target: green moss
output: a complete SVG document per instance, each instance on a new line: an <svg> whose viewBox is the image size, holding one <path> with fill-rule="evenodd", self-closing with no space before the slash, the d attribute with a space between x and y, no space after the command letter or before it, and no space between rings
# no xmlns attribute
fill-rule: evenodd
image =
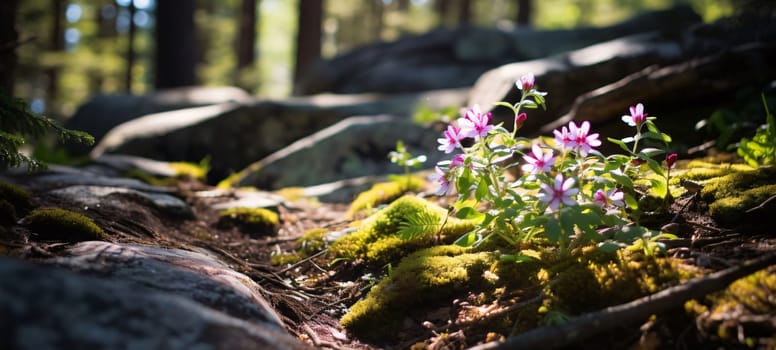
<svg viewBox="0 0 776 350"><path fill-rule="evenodd" d="M201 180L205 180L208 173L210 169L209 157L205 157L200 163L182 162L171 162L167 164L175 170L176 177L180 177Z"/></svg>
<svg viewBox="0 0 776 350"><path fill-rule="evenodd" d="M417 217L420 212L424 213L441 223L447 215L447 211L435 204L417 197L407 195L396 200L389 205L363 221L358 230L333 242L329 249L330 253L335 256L354 260L361 259L369 264L382 265L398 259L420 248L429 246L440 241L449 243L463 234L474 228L474 223L470 221L460 220L453 217L448 218L440 231L438 227L430 227L428 232L411 238L400 238L398 234L403 223L409 223L410 218Z"/></svg>
<svg viewBox="0 0 776 350"><path fill-rule="evenodd" d="M301 254L294 252L289 253L283 253L273 254L270 259L270 263L275 266L281 266L289 264L294 264L300 261L305 258Z"/></svg>
<svg viewBox="0 0 776 350"><path fill-rule="evenodd" d="M19 219L16 215L16 210L14 206L5 199L0 199L0 225L7 226L14 224Z"/></svg>
<svg viewBox="0 0 776 350"><path fill-rule="evenodd" d="M734 172L724 176L712 178L705 182L700 194L702 199L710 203L709 208L710 215L722 225L735 225L745 218L745 212L761 203L771 196L776 195L776 168L770 167L762 167L753 170Z"/></svg>
<svg viewBox="0 0 776 350"><path fill-rule="evenodd" d="M446 302L455 296L474 290L489 283L481 275L496 262L497 256L492 253L467 253L464 248L456 246L436 246L412 254L403 259L392 271L390 276L384 279L375 286L364 299L354 304L340 322L343 327L367 339L386 339L395 336L407 316L421 314L424 309L441 301Z"/></svg>
<svg viewBox="0 0 776 350"><path fill-rule="evenodd" d="M548 277L547 292L551 299L550 308L569 314L579 314L626 302L648 294L654 293L669 286L677 284L684 276L677 270L669 259L642 256L619 251L617 254L599 254L570 257L549 267L547 273Z"/></svg>
<svg viewBox="0 0 776 350"><path fill-rule="evenodd" d="M92 219L81 214L71 211L59 208L38 208L29 213L24 219L24 223L33 233L32 238L44 240L52 240L70 242L77 242L91 240L98 240L105 239L106 235L100 227L96 225Z"/></svg>
<svg viewBox="0 0 776 350"><path fill-rule="evenodd" d="M736 281L723 291L712 294L701 300L694 300L685 304L686 311L694 317L700 317L703 321L698 324L706 329L702 329L712 334L717 334L724 342L739 343L739 331L744 331L744 338L760 338L760 344L774 344L773 334L765 329L759 331L754 327L746 327L738 328L740 324L729 316L733 315L748 316L754 315L769 316L776 314L776 301L773 297L776 293L776 267L772 266Z"/></svg>
<svg viewBox="0 0 776 350"><path fill-rule="evenodd" d="M411 191L417 191L421 189L425 182L422 178L415 176L400 176L388 182L378 183L374 185L368 190L359 194L351 204L346 215L351 218L363 211L375 208L382 204L388 203L398 198L404 194Z"/></svg>
<svg viewBox="0 0 776 350"><path fill-rule="evenodd" d="M25 189L9 183L0 181L0 200L3 200L11 204L14 208L16 218L17 217L23 217L36 206L32 199L31 194Z"/></svg>
<svg viewBox="0 0 776 350"><path fill-rule="evenodd" d="M265 208L258 208L236 207L223 210L219 213L219 224L223 227L238 227L240 230L253 236L271 234L276 234L279 228L279 217L277 213Z"/></svg>
<svg viewBox="0 0 776 350"><path fill-rule="evenodd" d="M325 236L329 231L326 229L320 228L316 228L307 231L297 240L296 245L297 250L307 256L311 255L325 248L326 244Z"/></svg>

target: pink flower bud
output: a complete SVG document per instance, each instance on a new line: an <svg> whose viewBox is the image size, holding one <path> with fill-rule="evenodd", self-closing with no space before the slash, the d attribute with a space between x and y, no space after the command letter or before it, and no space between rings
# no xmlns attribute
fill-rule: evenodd
<svg viewBox="0 0 776 350"><path fill-rule="evenodd" d="M527 114L524 112L522 112L515 116L515 128L516 130L520 129L523 125L527 118Z"/></svg>
<svg viewBox="0 0 776 350"><path fill-rule="evenodd" d="M535 79L534 75L529 73L521 77L520 78L518 82L516 84L519 89L525 92L529 91L534 87L535 83Z"/></svg>
<svg viewBox="0 0 776 350"><path fill-rule="evenodd" d="M666 161L668 168L673 168L678 157L678 154L676 153L670 153L672 154L668 154L666 158Z"/></svg>

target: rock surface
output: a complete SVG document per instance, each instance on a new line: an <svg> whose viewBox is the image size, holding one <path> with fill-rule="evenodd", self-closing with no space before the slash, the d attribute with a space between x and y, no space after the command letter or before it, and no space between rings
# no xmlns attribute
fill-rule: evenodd
<svg viewBox="0 0 776 350"><path fill-rule="evenodd" d="M686 5L671 9L646 13L615 25L601 28L585 28L570 30L537 30L464 27L452 29L439 29L426 34L403 37L396 41L367 45L312 67L298 88L297 94L305 95L326 92L344 93L383 92L390 93L439 89L470 86L485 72L504 64L540 58L628 35L656 30L674 31L701 22L701 18Z"/></svg>
<svg viewBox="0 0 776 350"><path fill-rule="evenodd" d="M66 128L85 131L91 134L97 143L112 128L122 123L144 115L179 109L231 102L247 102L254 99L246 92L236 87L183 87L158 91L151 94L138 96L130 95L98 95L80 107L76 112L65 124ZM69 151L74 154L84 154L88 152L88 147L78 144L67 144Z"/></svg>
<svg viewBox="0 0 776 350"><path fill-rule="evenodd" d="M126 154L161 160L198 162L208 155L211 160L211 171L207 177L214 182L302 138L352 115L371 115L387 113L409 119L417 107L424 106L437 110L445 107L462 105L468 96L466 89L388 96L365 95L355 96L319 96L292 99L285 101L262 101L250 104L225 104L187 109L149 115L122 124L111 130L94 149L91 154L94 159L106 153Z"/></svg>
<svg viewBox="0 0 776 350"><path fill-rule="evenodd" d="M384 175L392 173L400 173L404 170L388 161L388 155L396 146L397 141L402 140L410 153L416 155L429 153L425 167L431 167L445 155L440 152L427 152L430 148L435 146L439 133L434 129L418 125L404 119L386 115L376 116L351 117L294 143L283 149L253 164L237 175L234 186L252 186L264 189L277 189L289 187L317 185L338 180L369 175Z"/></svg>
<svg viewBox="0 0 776 350"><path fill-rule="evenodd" d="M0 348L25 350L84 349L222 349L249 348L306 349L306 345L286 333L274 319L257 317L250 319L237 318L225 312L245 307L241 312L259 308L245 300L239 305L229 305L230 310L220 311L182 295L193 292L175 289L185 287L178 279L187 276L186 271L169 268L154 284L152 270L143 270L141 274L131 274L130 256L123 255L127 269L112 277L89 276L46 265L36 265L0 256L0 279L7 282L0 284L0 327L3 335L0 339ZM93 251L93 258L105 263L116 257L123 257L108 247L107 257L100 257L100 251ZM135 261L150 267L165 267L160 263L142 262L144 257L137 255ZM220 297L217 290L207 292L213 297ZM110 269L106 266L95 265L94 269ZM201 298L208 302L206 293ZM70 264L79 265L74 259ZM202 283L207 279L199 278Z"/></svg>

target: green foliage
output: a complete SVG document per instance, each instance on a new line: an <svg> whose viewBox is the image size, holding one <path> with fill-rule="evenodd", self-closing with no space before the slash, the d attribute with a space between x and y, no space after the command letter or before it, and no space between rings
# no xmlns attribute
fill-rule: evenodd
<svg viewBox="0 0 776 350"><path fill-rule="evenodd" d="M762 95L762 99L766 114L766 124L761 127L751 139L742 138L738 145L737 153L751 166L769 165L776 164L776 119L770 112L764 95Z"/></svg>
<svg viewBox="0 0 776 350"><path fill-rule="evenodd" d="M81 214L72 211L59 208L38 208L29 213L23 220L24 224L32 231L31 239L60 241L71 242L78 242L92 240L101 240L106 238L106 235L100 227L96 225L92 219Z"/></svg>
<svg viewBox="0 0 776 350"><path fill-rule="evenodd" d="M35 159L20 153L20 149L29 138L37 139L43 136L50 130L55 131L61 140L71 140L90 145L94 142L93 138L86 133L63 128L50 119L31 112L24 100L10 98L0 93L0 167L18 167L26 164L29 171L33 171L45 166Z"/></svg>
<svg viewBox="0 0 776 350"><path fill-rule="evenodd" d="M0 200L10 203L15 209L16 216L23 217L36 206L32 199L31 195L27 190L12 184L0 181Z"/></svg>
<svg viewBox="0 0 776 350"><path fill-rule="evenodd" d="M404 168L404 176L409 177L409 168L420 168L427 158L425 155L414 156L409 152L404 144L402 140L398 140L396 144L396 150L389 152L389 158L391 162L400 166Z"/></svg>
<svg viewBox="0 0 776 350"><path fill-rule="evenodd" d="M279 217L277 213L271 210L264 208L233 207L223 210L219 212L219 225L226 227L238 227L241 231L246 232L252 235L275 234L279 227Z"/></svg>

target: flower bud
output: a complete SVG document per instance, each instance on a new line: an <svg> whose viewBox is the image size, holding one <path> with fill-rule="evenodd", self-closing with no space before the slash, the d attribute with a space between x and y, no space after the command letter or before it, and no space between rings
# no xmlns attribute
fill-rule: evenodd
<svg viewBox="0 0 776 350"><path fill-rule="evenodd" d="M534 87L535 83L535 79L534 75L529 73L521 77L520 78L518 82L516 84L519 89L525 92L529 91Z"/></svg>
<svg viewBox="0 0 776 350"><path fill-rule="evenodd" d="M515 130L519 130L523 125L527 118L527 114L524 112L522 112L515 116Z"/></svg>
<svg viewBox="0 0 776 350"><path fill-rule="evenodd" d="M678 154L676 153L670 153L672 154L668 154L666 158L666 161L668 168L673 168L678 157Z"/></svg>

